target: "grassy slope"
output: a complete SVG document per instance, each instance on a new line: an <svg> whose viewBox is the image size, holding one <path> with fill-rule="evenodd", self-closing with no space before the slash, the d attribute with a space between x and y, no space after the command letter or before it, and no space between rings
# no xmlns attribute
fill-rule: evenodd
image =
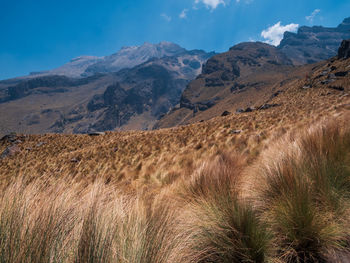
<svg viewBox="0 0 350 263"><path fill-rule="evenodd" d="M12 158L0 160L0 164L2 176L1 181L18 176L39 177L49 176L74 178L77 180L92 181L97 177L101 177L108 181L121 182L134 186L149 184L163 185L183 174L188 175L193 171L196 162L217 152L228 149L235 150L247 155L252 161L264 147L275 137L279 137L288 130L308 125L316 120L333 115L339 111L348 110L349 96L349 75L338 80L331 85L342 85L346 91L333 90L324 85L315 84L311 89L302 89L310 80L296 80L287 84L283 93L273 99L268 103L277 103L281 106L265 110L258 110L250 113L234 114L224 117L217 117L205 122L200 122L189 125L153 131L135 131L108 133L104 136L96 137L90 137L86 135L59 135L55 134L41 135L29 135L24 137L19 145L21 152ZM316 83L322 79L313 80L325 68L320 68L314 72L311 81ZM347 66L347 62L335 62L340 71ZM234 134L231 130L242 130L241 134ZM1 152L9 145L1 144ZM45 143L38 147L39 142Z"/></svg>

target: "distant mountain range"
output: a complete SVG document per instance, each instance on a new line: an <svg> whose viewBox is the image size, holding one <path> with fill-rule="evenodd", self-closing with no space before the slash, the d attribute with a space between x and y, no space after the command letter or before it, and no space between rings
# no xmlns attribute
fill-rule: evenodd
<svg viewBox="0 0 350 263"><path fill-rule="evenodd" d="M200 74L203 63L216 53L209 53L199 50L188 51L175 44L163 42L155 45L147 43L139 47L123 48L115 54L103 58L87 57L82 57L75 59L59 68L50 71L34 73L29 76L0 81L0 112L5 114L0 114L0 133L6 133L10 131L17 131L29 133L56 132L77 133L85 133L95 131L120 129L150 129L158 119L178 103L182 92L190 81Z"/></svg>
<svg viewBox="0 0 350 263"><path fill-rule="evenodd" d="M297 33L285 32L284 36L278 48L290 58L295 65L310 64L325 60L336 55L339 46L342 40L350 38L350 17L344 20L337 28L330 28L319 26L310 27L304 26L300 27Z"/></svg>
<svg viewBox="0 0 350 263"><path fill-rule="evenodd" d="M118 72L119 70L127 68L132 68L145 62L150 59L175 56L179 55L187 51L178 45L168 42L162 42L158 44L152 44L147 42L140 46L124 47L116 53L105 57L83 56L73 59L68 63L56 69L40 72L34 72L30 74L36 77L40 76L55 75L62 75L70 77L78 78L90 76L96 73Z"/></svg>
<svg viewBox="0 0 350 263"><path fill-rule="evenodd" d="M58 132L67 133L82 133L120 129L150 129L154 127L167 127L216 116L224 109L230 109L252 105L254 101L263 103L267 97L276 92L278 83L289 80L290 72L298 71L298 65L314 63L327 59L335 55L342 40L350 38L350 18L346 18L337 28L311 27L300 27L297 33L286 32L278 48L262 43L242 43L233 47L227 52L221 54L209 53L199 50L189 51L173 43L163 42L156 44L147 43L137 47L125 47L116 53L109 56L101 57L82 56L72 60L68 63L56 69L33 73L27 76L0 81L0 134L12 131L30 133Z"/></svg>

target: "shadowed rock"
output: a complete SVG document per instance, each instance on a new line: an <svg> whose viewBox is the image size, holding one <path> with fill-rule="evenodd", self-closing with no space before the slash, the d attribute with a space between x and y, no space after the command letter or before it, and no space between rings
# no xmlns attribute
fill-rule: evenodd
<svg viewBox="0 0 350 263"><path fill-rule="evenodd" d="M348 40L343 40L340 47L338 51L338 58L341 59L346 59L350 58L350 39Z"/></svg>

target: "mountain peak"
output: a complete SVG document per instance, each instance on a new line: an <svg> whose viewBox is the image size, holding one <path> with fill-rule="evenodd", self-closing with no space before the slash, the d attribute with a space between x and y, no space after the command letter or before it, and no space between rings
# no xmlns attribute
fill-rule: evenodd
<svg viewBox="0 0 350 263"><path fill-rule="evenodd" d="M337 29L342 30L350 31L350 17L346 18L345 18L341 24L337 27Z"/></svg>
<svg viewBox="0 0 350 263"><path fill-rule="evenodd" d="M70 60L71 63L76 62L80 62L90 60L96 60L101 59L104 57L91 56L87 55L84 55L77 57Z"/></svg>
<svg viewBox="0 0 350 263"><path fill-rule="evenodd" d="M116 53L106 57L102 60L86 68L84 75L93 74L99 72L116 72L122 69L127 68L131 68L135 66L139 65L153 58L160 58L168 56L172 56L179 55L187 50L176 44L169 42L161 42L157 44L153 44L149 42L146 42L140 46L124 47Z"/></svg>
<svg viewBox="0 0 350 263"><path fill-rule="evenodd" d="M343 22L337 27L333 28L318 26L309 27L305 26L300 27L297 33L286 32L278 48L282 51L289 57L292 59L295 65L308 64L315 63L329 58L336 55L339 46L343 39L350 39L350 17L343 20Z"/></svg>

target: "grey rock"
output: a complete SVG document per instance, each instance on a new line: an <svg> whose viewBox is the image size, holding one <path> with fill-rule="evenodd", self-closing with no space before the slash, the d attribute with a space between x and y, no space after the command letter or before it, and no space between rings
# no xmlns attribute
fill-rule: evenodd
<svg viewBox="0 0 350 263"><path fill-rule="evenodd" d="M245 109L244 112L249 113L249 112L253 112L255 109L255 107L249 107Z"/></svg>
<svg viewBox="0 0 350 263"><path fill-rule="evenodd" d="M330 79L336 79L336 77L334 73L332 73L328 75L327 78Z"/></svg>
<svg viewBox="0 0 350 263"><path fill-rule="evenodd" d="M231 129L230 134L238 134L242 133L242 130L232 130Z"/></svg>
<svg viewBox="0 0 350 263"><path fill-rule="evenodd" d="M46 142L40 142L36 144L36 147L40 147L46 144Z"/></svg>
<svg viewBox="0 0 350 263"><path fill-rule="evenodd" d="M343 77L347 75L348 73L348 71L339 71L341 72L336 72L334 75L337 77Z"/></svg>
<svg viewBox="0 0 350 263"><path fill-rule="evenodd" d="M259 106L259 110L263 110L270 109L271 108L280 106L280 104L266 104L268 103L264 104L260 107Z"/></svg>
<svg viewBox="0 0 350 263"><path fill-rule="evenodd" d="M13 132L13 133L8 134L3 136L0 140L2 142L10 142L12 143L16 141L18 137L17 138L17 134Z"/></svg>
<svg viewBox="0 0 350 263"><path fill-rule="evenodd" d="M339 91L344 91L344 87L340 86L330 86L327 88L333 89Z"/></svg>
<svg viewBox="0 0 350 263"><path fill-rule="evenodd" d="M341 59L346 59L350 58L350 39L346 40L343 40L339 49L338 50L338 58Z"/></svg>
<svg viewBox="0 0 350 263"><path fill-rule="evenodd" d="M91 132L87 134L90 136L101 136L105 135L105 132Z"/></svg>
<svg viewBox="0 0 350 263"><path fill-rule="evenodd" d="M22 150L16 145L12 145L12 146L7 147L2 153L0 156L0 159L4 159L8 157L13 156Z"/></svg>
<svg viewBox="0 0 350 263"><path fill-rule="evenodd" d="M231 113L227 111L224 111L221 115L222 117L230 115Z"/></svg>
<svg viewBox="0 0 350 263"><path fill-rule="evenodd" d="M325 85L335 82L335 79L329 79L321 81L321 84Z"/></svg>

